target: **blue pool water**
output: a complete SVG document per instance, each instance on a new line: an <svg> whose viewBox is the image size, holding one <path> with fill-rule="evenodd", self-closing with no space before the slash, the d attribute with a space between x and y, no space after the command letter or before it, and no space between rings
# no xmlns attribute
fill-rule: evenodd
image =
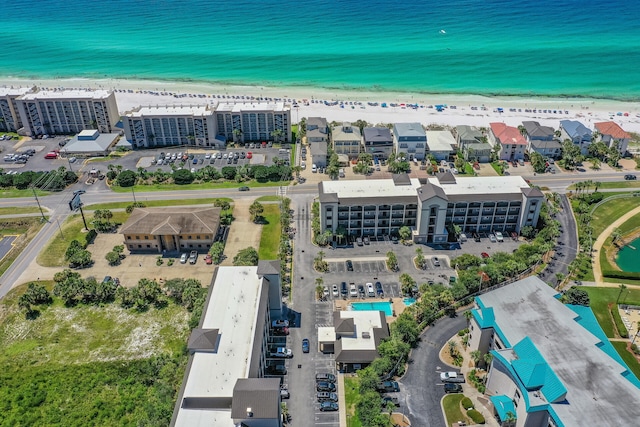
<svg viewBox="0 0 640 427"><path fill-rule="evenodd" d="M404 297L403 302L406 306L410 306L416 302L416 299L414 298L405 298Z"/></svg>
<svg viewBox="0 0 640 427"><path fill-rule="evenodd" d="M389 302L355 302L351 304L352 310L357 311L384 311L386 316L393 316L392 304Z"/></svg>

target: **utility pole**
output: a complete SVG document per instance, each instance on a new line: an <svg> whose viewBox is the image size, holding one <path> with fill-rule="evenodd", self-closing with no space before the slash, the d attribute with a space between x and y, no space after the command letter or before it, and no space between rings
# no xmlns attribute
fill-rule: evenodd
<svg viewBox="0 0 640 427"><path fill-rule="evenodd" d="M60 233L62 239L64 239L63 231L62 230L60 225L59 220L57 217L56 220Z"/></svg>
<svg viewBox="0 0 640 427"><path fill-rule="evenodd" d="M88 230L90 229L88 227L86 221L82 208L82 204L79 205L79 210L80 210L84 225L85 229Z"/></svg>
<svg viewBox="0 0 640 427"><path fill-rule="evenodd" d="M134 190L134 188L132 185L131 189L133 197L134 205L136 205L137 204Z"/></svg>
<svg viewBox="0 0 640 427"><path fill-rule="evenodd" d="M47 221L41 206L34 187L31 187L34 194L35 199L39 208L42 218L43 222L45 222Z"/></svg>

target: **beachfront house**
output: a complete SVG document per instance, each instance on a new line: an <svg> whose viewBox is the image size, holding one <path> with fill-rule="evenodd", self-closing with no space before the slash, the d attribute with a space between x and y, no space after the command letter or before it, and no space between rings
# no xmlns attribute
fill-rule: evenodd
<svg viewBox="0 0 640 427"><path fill-rule="evenodd" d="M351 159L356 159L358 156L361 150L362 139L360 129L356 126L352 126L349 122L345 122L341 125L336 126L331 129L331 138L334 152L339 155L342 154L347 156Z"/></svg>
<svg viewBox="0 0 640 427"><path fill-rule="evenodd" d="M393 127L394 149L396 154L403 153L407 156L409 160L417 159L418 160L424 160L426 156L427 140L425 131L420 123L415 122L413 123L395 123Z"/></svg>
<svg viewBox="0 0 640 427"><path fill-rule="evenodd" d="M491 161L492 149L491 145L487 143L467 143L462 150L463 156L466 161L472 162L487 163Z"/></svg>
<svg viewBox="0 0 640 427"><path fill-rule="evenodd" d="M560 120L560 131L562 140L571 140L575 145L580 146L581 154L586 156L588 153L588 148L592 141L592 131L579 121L571 120Z"/></svg>
<svg viewBox="0 0 640 427"><path fill-rule="evenodd" d="M328 162L327 159L329 136L329 131L326 118L317 117L309 117L306 122L306 138L309 145L313 163L318 167L322 168L326 167Z"/></svg>
<svg viewBox="0 0 640 427"><path fill-rule="evenodd" d="M172 105L170 106L140 106L123 114L122 119L126 139L136 148L149 148L179 146L191 146L207 148L224 148L227 142L223 139L216 139L214 110L209 105Z"/></svg>
<svg viewBox="0 0 640 427"><path fill-rule="evenodd" d="M600 122L594 124L595 129L598 133L596 138L596 142L603 142L610 148L617 147L618 150L621 156L624 156L627 150L628 144L631 138L630 134L625 131L616 123L612 121Z"/></svg>
<svg viewBox="0 0 640 427"><path fill-rule="evenodd" d="M456 141L451 132L447 130L441 131L426 131L427 154L433 155L437 161L448 160L455 152Z"/></svg>
<svg viewBox="0 0 640 427"><path fill-rule="evenodd" d="M466 161L484 163L490 162L492 149L491 145L487 143L487 137L477 127L466 125L459 125L454 128L454 134L459 151L462 152L463 156Z"/></svg>
<svg viewBox="0 0 640 427"><path fill-rule="evenodd" d="M364 144L364 151L370 154L375 158L387 160L392 153L394 144L393 141L393 137L389 128L385 127L365 127L363 132Z"/></svg>
<svg viewBox="0 0 640 427"><path fill-rule="evenodd" d="M528 144L526 140L520 132L518 128L506 125L505 123L496 122L490 123L490 127L488 137L489 142L498 154L498 160L512 161L524 159L525 152Z"/></svg>
<svg viewBox="0 0 640 427"><path fill-rule="evenodd" d="M245 102L233 103L220 103L215 109L216 126L219 137L229 142L241 143L274 141L278 143L291 143L291 110L290 105L283 102Z"/></svg>
<svg viewBox="0 0 640 427"><path fill-rule="evenodd" d="M536 121L523 121L522 123L525 131L524 135L528 143L528 147L527 148L529 153L537 152L546 158L552 158L556 159L561 157L561 143L555 139L555 131L552 127L539 125L541 124Z"/></svg>

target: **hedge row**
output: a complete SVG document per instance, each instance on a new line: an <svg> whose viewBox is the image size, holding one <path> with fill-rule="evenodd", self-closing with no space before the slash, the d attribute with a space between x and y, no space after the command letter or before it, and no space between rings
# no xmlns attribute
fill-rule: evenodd
<svg viewBox="0 0 640 427"><path fill-rule="evenodd" d="M615 305L611 305L610 310L612 316L614 320L615 324L620 336L623 338L628 338L629 336L628 331L624 323L621 318L618 308L618 306L614 304Z"/></svg>
<svg viewBox="0 0 640 427"><path fill-rule="evenodd" d="M640 272L629 272L613 270L603 270L602 273L604 277L612 278L617 279L631 279L640 280Z"/></svg>
<svg viewBox="0 0 640 427"><path fill-rule="evenodd" d="M475 424L485 424L485 419L483 415L478 411L474 409L470 409L472 410L467 411L467 415L472 419Z"/></svg>

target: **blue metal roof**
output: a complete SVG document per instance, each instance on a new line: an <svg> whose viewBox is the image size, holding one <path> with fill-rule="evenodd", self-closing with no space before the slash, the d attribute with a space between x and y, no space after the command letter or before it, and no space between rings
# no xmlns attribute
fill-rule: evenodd
<svg viewBox="0 0 640 427"><path fill-rule="evenodd" d="M501 421L506 421L508 417L507 413L511 412L514 418L517 416L515 406L513 400L505 395L497 395L491 396L489 398L496 410Z"/></svg>
<svg viewBox="0 0 640 427"><path fill-rule="evenodd" d="M529 337L526 337L512 348L519 358L513 361L512 365L518 376L528 390L533 390L540 389L548 402L555 402L563 400L567 392L565 387L542 356Z"/></svg>
<svg viewBox="0 0 640 427"><path fill-rule="evenodd" d="M475 298L476 303L480 308L471 310L474 318L478 324L482 329L493 328L495 332L499 337L503 344L507 347L511 347L510 343L500 328L495 319L494 309L491 307L486 307L479 296Z"/></svg>
<svg viewBox="0 0 640 427"><path fill-rule="evenodd" d="M581 139L591 138L592 133L593 132L580 122L572 120L562 120L560 122L561 126L567 133L572 139L578 137L583 138Z"/></svg>

